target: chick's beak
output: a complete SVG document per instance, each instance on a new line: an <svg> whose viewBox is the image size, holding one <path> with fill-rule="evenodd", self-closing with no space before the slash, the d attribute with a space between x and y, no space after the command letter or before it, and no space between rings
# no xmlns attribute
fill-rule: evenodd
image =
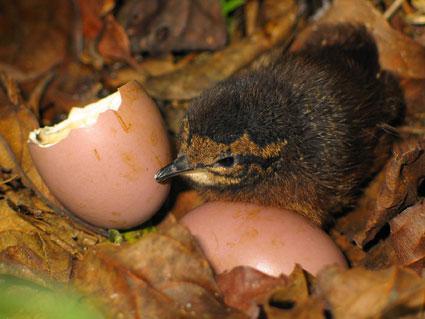
<svg viewBox="0 0 425 319"><path fill-rule="evenodd" d="M160 183L164 183L171 178L193 169L189 164L186 156L183 155L176 158L173 162L166 166L162 168L157 172L155 176L155 180Z"/></svg>

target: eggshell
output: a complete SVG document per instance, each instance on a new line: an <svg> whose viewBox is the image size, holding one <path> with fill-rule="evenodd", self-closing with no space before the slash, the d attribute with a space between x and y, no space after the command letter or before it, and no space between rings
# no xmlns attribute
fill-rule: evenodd
<svg viewBox="0 0 425 319"><path fill-rule="evenodd" d="M184 216L180 222L189 228L190 232L196 237L215 271L220 273L242 265L250 266L267 274L274 276L291 273L296 263L300 265L314 275L325 266L332 264L340 264L343 268L347 266L344 256L327 234L300 215L286 210L243 203L231 202L209 202L195 209Z"/></svg>
<svg viewBox="0 0 425 319"><path fill-rule="evenodd" d="M47 147L42 147L31 141L29 145L31 155L40 174L51 191L65 207L83 219L95 225L110 228L128 228L146 221L159 209L169 192L169 185L158 184L154 179L156 171L171 161L170 148L166 130L159 111L154 103L137 82L131 82L119 88L122 102L117 111L108 110L100 114L95 124L90 127L72 129L67 137L55 144Z"/></svg>

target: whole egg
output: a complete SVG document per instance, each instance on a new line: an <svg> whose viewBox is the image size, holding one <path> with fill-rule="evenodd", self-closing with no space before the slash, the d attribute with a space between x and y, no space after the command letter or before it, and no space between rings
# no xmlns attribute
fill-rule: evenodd
<svg viewBox="0 0 425 319"><path fill-rule="evenodd" d="M347 267L344 256L336 245L327 234L301 215L282 209L237 202L209 202L193 210L184 216L180 222L188 228L198 241L206 256L217 273L228 271L237 266L250 266L270 275L290 274L297 263L311 273L315 274L327 265L337 264L343 267Z"/></svg>

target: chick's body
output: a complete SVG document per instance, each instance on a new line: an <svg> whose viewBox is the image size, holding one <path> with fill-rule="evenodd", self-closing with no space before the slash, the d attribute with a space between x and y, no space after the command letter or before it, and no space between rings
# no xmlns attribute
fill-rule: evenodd
<svg viewBox="0 0 425 319"><path fill-rule="evenodd" d="M402 106L402 97L396 81L390 76L380 70L376 45L363 27L341 26L336 28L326 27L316 32L301 51L283 56L270 66L235 76L206 91L192 104L182 125L179 157L173 165L174 172L181 173L209 200L237 200L287 208L299 212L319 224L327 221L330 213L353 203L361 185L371 174L376 166L378 145L388 148L390 140L382 128L382 124L394 124L400 117Z"/></svg>

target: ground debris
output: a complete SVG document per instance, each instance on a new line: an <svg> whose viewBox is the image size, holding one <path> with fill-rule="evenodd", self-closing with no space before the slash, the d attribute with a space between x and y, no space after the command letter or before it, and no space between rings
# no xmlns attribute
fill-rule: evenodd
<svg viewBox="0 0 425 319"><path fill-rule="evenodd" d="M84 260L76 262L73 269L73 284L80 290L98 299L108 310L106 314L106 318L115 318L120 315L127 318L246 318L243 314L229 308L220 300L218 288L211 269L194 240L186 229L174 222L170 227L157 232L150 233L134 243L120 246L110 244L98 245L89 250Z"/></svg>
<svg viewBox="0 0 425 319"><path fill-rule="evenodd" d="M83 299L99 307L107 318L265 318L273 319L300 318L423 318L425 307L425 182L425 61L424 34L422 1L404 1L393 13L387 10L394 1L336 0L317 16L307 21L299 1L252 0L164 1L66 0L1 1L0 52L0 284L4 276L21 277L45 287L53 288L52 282L73 286L88 297ZM383 169L371 179L356 205L337 218L329 233L347 257L351 269L325 268L315 278L298 266L290 276L271 277L248 267L238 267L223 274L214 274L195 241L177 221L189 211L203 203L201 197L184 184L177 183L164 210L168 217L141 235L119 245L108 242L103 235L107 232L69 218L69 212L54 199L36 171L28 152L28 133L40 125L51 125L63 119L72 107L85 105L107 95L123 84L135 79L142 84L159 105L170 133L177 136L181 120L192 99L208 88L238 72L267 65L285 52L294 39L291 49L297 50L321 23L363 23L376 39L382 67L400 78L407 106L405 123L394 130L397 142ZM236 7L224 13L222 5L226 3ZM383 13L372 5L379 2ZM176 152L178 140L172 140Z"/></svg>

